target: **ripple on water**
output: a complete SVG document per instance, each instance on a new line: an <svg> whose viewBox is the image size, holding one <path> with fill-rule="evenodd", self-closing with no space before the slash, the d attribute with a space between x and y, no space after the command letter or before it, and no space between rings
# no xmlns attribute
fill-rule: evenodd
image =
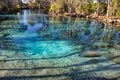
<svg viewBox="0 0 120 80"><path fill-rule="evenodd" d="M69 79L77 80L86 77L103 77L110 78L119 77L120 70L120 66L114 63L115 62L108 61L105 57L109 55L114 56L119 55L119 41L120 37L119 36L119 32L115 31L112 27L108 26L96 21L90 20L70 19L62 17L61 18L57 18L40 14L35 15L31 13L29 9L28 11L23 11L23 14L19 12L18 16L14 15L10 15L10 20L2 21L0 25L2 30L0 30L0 69L1 69L0 76L11 76L22 75L37 76L41 77L43 75L52 75L56 77L61 76L59 77L64 76L66 80L71 80ZM81 52L88 51L93 51L98 51L103 56L95 58L89 57L77 56L83 54L85 54ZM114 61L119 61L120 59L118 58ZM109 47L110 42L112 42L111 46ZM3 46L4 45L5 46L1 48L2 45ZM19 19L19 21L16 20ZM53 80L55 79L50 79Z"/></svg>

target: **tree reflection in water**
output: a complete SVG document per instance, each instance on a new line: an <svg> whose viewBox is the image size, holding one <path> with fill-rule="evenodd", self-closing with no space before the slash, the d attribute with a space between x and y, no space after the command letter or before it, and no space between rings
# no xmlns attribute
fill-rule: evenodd
<svg viewBox="0 0 120 80"><path fill-rule="evenodd" d="M36 15L35 13L36 13L35 11L25 10L21 13L18 13L17 15L19 24L10 24L12 25L16 25L16 29L10 28L15 31L13 32L11 32L9 36L9 38L4 37L0 43L1 48L3 45L6 50L5 46L6 47L10 47L6 49L15 49L17 48L19 50L31 50L30 52L35 51L35 53L41 51L40 46L43 46L40 44L46 43L45 44L44 48L50 46L49 44L50 43L55 49L55 46L60 46L63 47L63 48L58 47L61 49L62 49L66 46L66 51L69 45L70 46L68 50L70 49L70 51L74 49L77 52L78 49L76 47L82 46L84 48L81 50L86 50L86 48L91 50L96 49L103 48L108 48L109 46L110 45L119 44L120 32L114 30L113 26L110 26L94 20L88 20L76 18L77 19L73 18L58 17L54 17L50 16L43 14L42 14L39 12L38 11ZM65 42L65 44L63 45L59 45L60 43L57 45L57 41ZM8 44L12 44L10 43L14 43L11 45L4 46L4 45ZM9 29L5 29L5 32L11 30ZM4 21L3 21L6 25L8 23ZM44 41L48 41L49 43L47 43ZM34 45L34 51L33 49L32 51L33 47ZM4 41L7 40L7 43ZM42 52L44 50L43 48ZM1 25L2 26L5 24ZM66 52L69 53L71 52ZM62 42L61 44L63 44ZM24 43L24 47L23 45ZM111 47L113 47L112 45ZM42 42L43 40L43 43ZM107 44L109 45L106 45ZM98 48L95 48L96 47ZM56 50L57 52L57 49Z"/></svg>

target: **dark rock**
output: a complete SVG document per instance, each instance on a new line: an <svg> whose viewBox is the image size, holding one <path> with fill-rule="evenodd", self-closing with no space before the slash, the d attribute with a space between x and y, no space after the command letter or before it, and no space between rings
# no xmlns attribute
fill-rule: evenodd
<svg viewBox="0 0 120 80"><path fill-rule="evenodd" d="M71 16L71 13L64 13L65 16Z"/></svg>
<svg viewBox="0 0 120 80"><path fill-rule="evenodd" d="M85 14L81 14L71 13L65 13L64 16L76 17L80 17L85 18L87 16Z"/></svg>
<svg viewBox="0 0 120 80"><path fill-rule="evenodd" d="M4 19L4 18L0 16L0 21L3 21Z"/></svg>
<svg viewBox="0 0 120 80"><path fill-rule="evenodd" d="M84 14L77 14L77 17L86 18L86 15Z"/></svg>

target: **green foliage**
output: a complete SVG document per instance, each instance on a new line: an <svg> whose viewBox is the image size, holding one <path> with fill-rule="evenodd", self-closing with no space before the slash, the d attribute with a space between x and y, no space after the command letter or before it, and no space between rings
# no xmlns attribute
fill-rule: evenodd
<svg viewBox="0 0 120 80"><path fill-rule="evenodd" d="M95 13L95 12L100 15L103 14L101 15L105 15L107 12L111 17L111 15L114 16L120 16L120 0L109 0L112 1L108 4L107 5L106 0L96 0L99 2L95 3L91 2L94 0L36 0L36 2L35 3L29 2L28 4L24 4L20 1L22 0L10 0L10 3L9 0L0 0L0 12L5 11L10 11L22 9L28 8L33 9L41 9L46 11L47 12L54 13L56 14L68 12L71 13L77 13L82 14L80 13L88 14ZM110 9L106 8L109 6L110 6Z"/></svg>
<svg viewBox="0 0 120 80"><path fill-rule="evenodd" d="M56 1L51 3L51 5L49 11L52 12L57 13L61 13L65 12L66 8L66 4L65 4L64 0L58 0Z"/></svg>
<svg viewBox="0 0 120 80"><path fill-rule="evenodd" d="M116 14L117 17L120 17L120 11L117 11Z"/></svg>
<svg viewBox="0 0 120 80"><path fill-rule="evenodd" d="M4 1L0 1L0 11L1 11L7 8L6 3Z"/></svg>
<svg viewBox="0 0 120 80"><path fill-rule="evenodd" d="M95 3L90 4L92 5L91 9L92 7L92 12L95 12L97 9L97 4Z"/></svg>
<svg viewBox="0 0 120 80"><path fill-rule="evenodd" d="M103 3L100 3L100 7L99 12L101 14L106 14L107 10L107 4L105 2L101 2Z"/></svg>
<svg viewBox="0 0 120 80"><path fill-rule="evenodd" d="M12 2L12 3L7 0L1 0L0 3L0 11L3 12L7 11L7 12L16 10L22 6L19 4L21 2L18 0L19 1L16 0Z"/></svg>
<svg viewBox="0 0 120 80"><path fill-rule="evenodd" d="M92 6L90 2L88 2L85 6L84 4L83 10L84 8L84 13L88 14L92 12Z"/></svg>

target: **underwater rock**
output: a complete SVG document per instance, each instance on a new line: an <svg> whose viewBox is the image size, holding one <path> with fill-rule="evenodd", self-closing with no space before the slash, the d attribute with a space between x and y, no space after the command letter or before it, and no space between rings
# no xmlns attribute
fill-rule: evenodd
<svg viewBox="0 0 120 80"><path fill-rule="evenodd" d="M120 50L120 45L115 45L114 48Z"/></svg>
<svg viewBox="0 0 120 80"><path fill-rule="evenodd" d="M85 51L83 54L84 57L98 57L103 56L98 53L99 52L94 51Z"/></svg>
<svg viewBox="0 0 120 80"><path fill-rule="evenodd" d="M108 47L110 45L107 43L101 42L97 42L93 44L93 47L96 48L100 47L103 48Z"/></svg>

